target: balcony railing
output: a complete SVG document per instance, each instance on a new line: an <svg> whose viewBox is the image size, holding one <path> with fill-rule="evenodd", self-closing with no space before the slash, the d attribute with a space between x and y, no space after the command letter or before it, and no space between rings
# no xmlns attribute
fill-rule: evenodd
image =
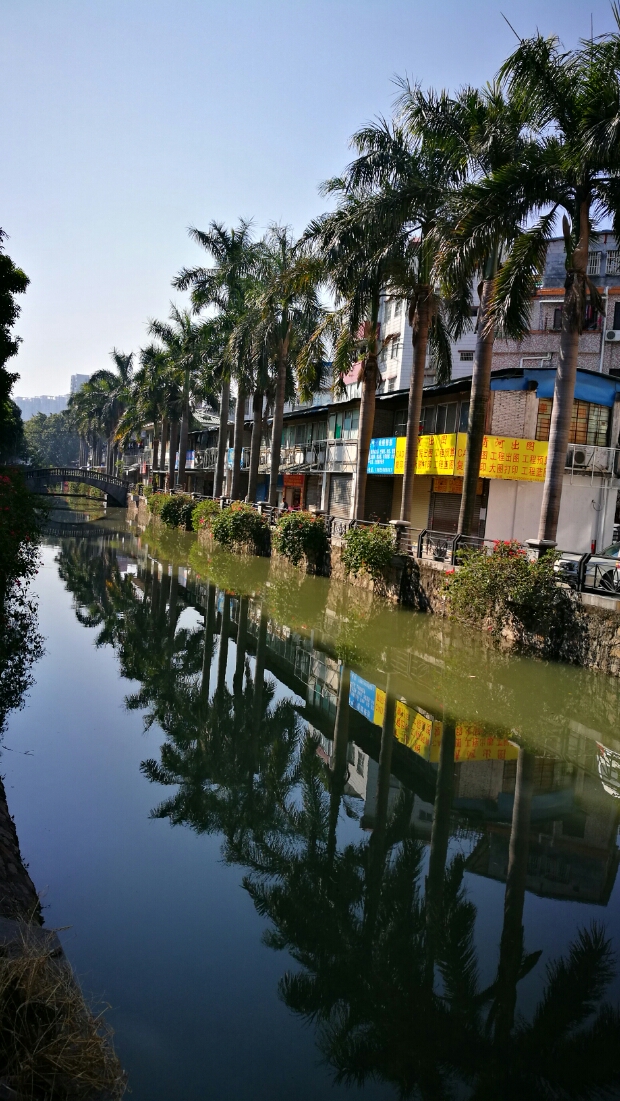
<svg viewBox="0 0 620 1101"><path fill-rule="evenodd" d="M357 462L358 441L356 439L342 440L329 439L298 446L282 447L280 463L281 470L303 472L323 471L336 472L354 470ZM270 449L262 448L260 455L259 470L267 472L270 468Z"/></svg>
<svg viewBox="0 0 620 1101"><path fill-rule="evenodd" d="M566 462L566 471L570 473L572 482L573 476L586 477L590 478L620 476L620 449L591 445L569 444Z"/></svg>

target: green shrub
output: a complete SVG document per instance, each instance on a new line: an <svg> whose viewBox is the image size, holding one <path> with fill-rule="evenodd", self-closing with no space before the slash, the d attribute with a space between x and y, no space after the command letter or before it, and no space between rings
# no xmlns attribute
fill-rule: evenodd
<svg viewBox="0 0 620 1101"><path fill-rule="evenodd" d="M357 576L361 572L366 572L375 580L380 580L391 563L394 552L394 541L392 529L377 525L368 526L352 527L345 536L342 551L342 560L346 573L352 573Z"/></svg>
<svg viewBox="0 0 620 1101"><path fill-rule="evenodd" d="M164 505L167 501L171 499L172 495L159 492L155 492L149 500L149 505L150 511L153 516L159 516Z"/></svg>
<svg viewBox="0 0 620 1101"><path fill-rule="evenodd" d="M174 494L169 496L160 508L159 515L162 522L168 527L181 528L185 530L191 530L192 519L192 515L195 504L194 500L190 496L183 494Z"/></svg>
<svg viewBox="0 0 620 1101"><path fill-rule="evenodd" d="M194 531L198 532L210 526L211 520L219 514L221 510L219 500L208 499L198 503L194 508L192 512L192 526Z"/></svg>
<svg viewBox="0 0 620 1101"><path fill-rule="evenodd" d="M147 500L153 497L155 491L151 485L143 485L142 490L142 494Z"/></svg>
<svg viewBox="0 0 620 1101"><path fill-rule="evenodd" d="M278 521L273 536L273 543L277 551L297 566L304 556L315 565L323 562L328 549L328 538L323 518L309 512L298 511L283 514Z"/></svg>
<svg viewBox="0 0 620 1101"><path fill-rule="evenodd" d="M247 504L239 502L234 502L211 520L210 525L212 534L216 541L222 545L233 549L246 547L251 549L258 554L267 553L269 548L269 528L267 520Z"/></svg>
<svg viewBox="0 0 620 1101"><path fill-rule="evenodd" d="M539 649L549 656L555 655L576 627L574 598L567 588L558 584L554 569L555 555L549 554L537 560L529 559L526 552L517 542L496 541L491 554L475 549L464 549L459 556L459 568L448 581L451 609L457 615L477 625L486 624L494 634L499 635L507 628L518 642Z"/></svg>

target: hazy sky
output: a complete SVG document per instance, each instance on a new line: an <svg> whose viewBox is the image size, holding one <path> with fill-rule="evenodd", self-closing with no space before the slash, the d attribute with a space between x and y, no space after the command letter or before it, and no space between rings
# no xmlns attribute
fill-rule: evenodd
<svg viewBox="0 0 620 1101"><path fill-rule="evenodd" d="M32 279L17 328L24 342L11 367L20 371L16 394L67 393L70 374L106 367L113 345L127 352L144 344L146 318L165 316L174 296L169 280L182 265L201 262L205 254L187 238L187 225L205 227L211 218L231 223L241 216L255 219L257 232L273 220L288 222L298 231L324 207L316 186L347 163L349 134L374 116L389 112L395 92L393 75L403 73L428 85L452 87L489 80L516 40L499 13L502 9L521 35L557 32L567 46L590 34L590 12L596 34L612 27L608 0L501 0L441 0L424 4L409 0L0 0L2 170L0 174L0 224L9 235L8 252Z"/></svg>

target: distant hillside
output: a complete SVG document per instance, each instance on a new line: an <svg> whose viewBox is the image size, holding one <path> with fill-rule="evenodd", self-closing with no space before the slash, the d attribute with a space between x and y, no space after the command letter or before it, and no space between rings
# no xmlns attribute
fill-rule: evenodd
<svg viewBox="0 0 620 1101"><path fill-rule="evenodd" d="M61 412L67 408L69 394L55 396L45 395L30 397L25 397L15 396L13 399L20 409L23 421L27 421L33 416L40 412L47 414Z"/></svg>

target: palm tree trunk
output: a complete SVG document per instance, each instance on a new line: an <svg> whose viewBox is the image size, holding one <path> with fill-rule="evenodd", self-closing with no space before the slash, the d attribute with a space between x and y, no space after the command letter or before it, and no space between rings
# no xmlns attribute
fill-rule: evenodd
<svg viewBox="0 0 620 1101"><path fill-rule="evenodd" d="M175 419L170 419L170 426L169 452L167 488L170 492L174 488L175 482L175 472L178 434L178 421Z"/></svg>
<svg viewBox="0 0 620 1101"><path fill-rule="evenodd" d="M572 255L572 266L567 272L563 305L559 363L555 380L547 462L538 536L538 542L555 546L573 407L580 334L582 329L587 287L586 278L590 229L589 225L590 205L589 198L580 203L579 242Z"/></svg>
<svg viewBox="0 0 620 1101"><path fill-rule="evenodd" d="M214 497L221 497L223 489L223 485L225 464L228 445L228 428L230 385L229 380L225 380L222 384L220 402L220 417L218 443L218 450L214 484Z"/></svg>
<svg viewBox="0 0 620 1101"><path fill-rule="evenodd" d="M230 620L230 594L225 592L223 609L220 627L220 643L218 657L217 690L218 697L221 697L225 686L228 654L228 640Z"/></svg>
<svg viewBox="0 0 620 1101"><path fill-rule="evenodd" d="M379 904L385 859L392 752L393 748L396 699L390 688L390 675L387 679L384 718L382 729L378 769L375 823L369 846L367 873L367 886L364 913L364 931L367 942L371 946Z"/></svg>
<svg viewBox="0 0 620 1101"><path fill-rule="evenodd" d="M347 777L347 753L348 749L350 669L343 663L340 669L340 678L334 732L333 755L331 763L330 790L330 801L327 848L327 857L330 868L335 854L337 825L340 811L340 805Z"/></svg>
<svg viewBox="0 0 620 1101"><path fill-rule="evenodd" d="M161 455L160 460L161 469L165 471L166 463L166 451L169 435L169 421L166 415L162 419ZM161 488L161 479L159 479L160 483Z"/></svg>
<svg viewBox="0 0 620 1101"><path fill-rule="evenodd" d="M234 440L233 462L232 475L231 498L235 500L240 499L241 463L244 429L245 395L240 384L238 384L237 401L235 413Z"/></svg>
<svg viewBox="0 0 620 1101"><path fill-rule="evenodd" d="M496 1004L497 1008L496 1034L499 1041L506 1041L514 1023L517 984L523 957L523 914L529 845L529 838L533 789L534 755L521 747L519 751L510 839L503 922L497 980Z"/></svg>
<svg viewBox="0 0 620 1101"><path fill-rule="evenodd" d="M410 523L411 519L415 471L425 370L426 365L430 319L430 297L433 291L430 286L421 287L418 303L418 323L413 336L413 365L409 391L404 471L401 500L400 520Z"/></svg>
<svg viewBox="0 0 620 1101"><path fill-rule="evenodd" d="M186 489L186 456L188 443L189 421L189 370L187 369L185 374L181 422L180 427L179 450L178 481L179 486L184 490Z"/></svg>
<svg viewBox="0 0 620 1101"><path fill-rule="evenodd" d="M214 647L215 611L215 601L216 589L213 583L209 581L208 586L207 604L205 616L205 628L203 658L200 693L203 700L208 700L210 683L210 673Z"/></svg>
<svg viewBox="0 0 620 1101"><path fill-rule="evenodd" d="M262 390L258 389L253 394L253 418L251 442L248 487L246 501L254 502L256 496L260 455L260 449L262 434L263 410L263 401L264 395Z"/></svg>
<svg viewBox="0 0 620 1101"><path fill-rule="evenodd" d="M458 534L471 535L473 526L478 483L490 392L490 379L495 335L493 329L489 329L488 320L495 275L494 271L484 282L480 300L476 347L474 359L468 422L467 439L462 492L458 525Z"/></svg>
<svg viewBox="0 0 620 1101"><path fill-rule="evenodd" d="M376 397L377 373L377 357L376 352L367 355L362 368L362 388L359 419L357 473L353 518L357 520L364 520L368 457L374 424Z"/></svg>
<svg viewBox="0 0 620 1101"><path fill-rule="evenodd" d="M239 606L239 617L236 641L236 660L234 677L233 682L233 689L235 696L240 696L243 689L243 681L245 666L247 644L248 596L241 596Z"/></svg>
<svg viewBox="0 0 620 1101"><path fill-rule="evenodd" d="M273 414L270 462L269 505L276 506L278 498L278 482L281 454L283 418L286 382L286 352L282 348L279 355L275 400Z"/></svg>
<svg viewBox="0 0 620 1101"><path fill-rule="evenodd" d="M432 987L434 963L436 952L436 937L439 932L443 905L443 892L450 831L451 810L454 790L456 726L455 721L444 713L438 770L437 775L428 872L426 886L427 975L427 981Z"/></svg>

